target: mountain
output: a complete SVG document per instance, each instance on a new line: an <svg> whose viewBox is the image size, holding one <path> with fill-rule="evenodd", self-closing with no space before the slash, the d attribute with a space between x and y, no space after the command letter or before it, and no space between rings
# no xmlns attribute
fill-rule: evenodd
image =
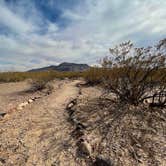
<svg viewBox="0 0 166 166"><path fill-rule="evenodd" d="M46 67L40 68L29 70L29 72L33 72L44 71L52 70L59 71L82 71L86 70L90 68L91 67L86 64L82 64L70 63L65 62L58 65L59 66L54 66L54 65Z"/></svg>

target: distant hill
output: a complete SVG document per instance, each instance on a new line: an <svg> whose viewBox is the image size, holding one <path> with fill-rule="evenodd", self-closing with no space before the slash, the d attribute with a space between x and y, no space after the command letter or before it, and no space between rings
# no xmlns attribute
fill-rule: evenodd
<svg viewBox="0 0 166 166"><path fill-rule="evenodd" d="M29 70L29 72L33 72L44 71L52 70L59 71L82 71L86 70L90 68L91 67L86 64L82 64L70 63L65 62L63 63L62 63L57 66L54 65L46 67L40 68Z"/></svg>

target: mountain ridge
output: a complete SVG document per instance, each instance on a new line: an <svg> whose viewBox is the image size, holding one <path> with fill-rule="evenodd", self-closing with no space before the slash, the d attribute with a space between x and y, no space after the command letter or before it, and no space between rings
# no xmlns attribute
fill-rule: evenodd
<svg viewBox="0 0 166 166"><path fill-rule="evenodd" d="M67 62L64 62L58 65L52 65L45 67L33 69L32 69L27 72L32 72L47 71L51 70L63 72L64 71L84 71L90 68L90 66L86 64L71 63Z"/></svg>

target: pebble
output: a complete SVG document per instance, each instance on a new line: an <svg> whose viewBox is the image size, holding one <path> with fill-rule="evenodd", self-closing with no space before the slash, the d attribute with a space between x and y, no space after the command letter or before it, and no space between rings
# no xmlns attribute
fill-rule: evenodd
<svg viewBox="0 0 166 166"><path fill-rule="evenodd" d="M28 103L32 103L33 101L34 100L30 99L29 98Z"/></svg>
<svg viewBox="0 0 166 166"><path fill-rule="evenodd" d="M85 140L84 140L80 142L79 147L80 152L86 155L91 156L92 152L92 148L90 144Z"/></svg>
<svg viewBox="0 0 166 166"><path fill-rule="evenodd" d="M69 109L71 109L74 105L75 104L71 103L66 107Z"/></svg>
<svg viewBox="0 0 166 166"><path fill-rule="evenodd" d="M0 117L4 117L6 114L6 112L0 112Z"/></svg>
<svg viewBox="0 0 166 166"><path fill-rule="evenodd" d="M112 161L110 159L102 157L103 156L99 156L95 158L97 159L96 160L93 164L93 166L113 166L114 165Z"/></svg>

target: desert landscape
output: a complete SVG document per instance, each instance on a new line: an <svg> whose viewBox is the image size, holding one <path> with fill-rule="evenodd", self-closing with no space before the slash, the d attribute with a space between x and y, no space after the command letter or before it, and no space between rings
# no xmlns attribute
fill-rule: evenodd
<svg viewBox="0 0 166 166"><path fill-rule="evenodd" d="M27 92L30 87L26 81L13 83L4 83L0 84L0 89L4 89L0 94L1 104L0 137L0 165L21 165L40 165L56 166L75 165L132 165L165 165L165 116L165 109L153 110L149 113L148 108L116 104L113 95L103 96L104 90L98 86L90 86L82 79L68 80L70 79L60 80L57 79L51 82L53 89L50 94L46 93L48 91Z"/></svg>
<svg viewBox="0 0 166 166"><path fill-rule="evenodd" d="M1 84L0 88L6 89L1 95L1 99L5 99L5 102L0 102L2 103L1 107L6 109L1 109L1 113L7 113L1 117L0 125L1 130L0 131L1 136L0 138L1 142L0 155L1 156L0 161L2 165L69 165L69 160L71 165L81 164L86 165L86 161L81 159L77 158L76 151L77 147L76 144L76 140L72 137L72 133L76 126L69 122L70 117L67 111L68 105L72 103L72 101L78 98L80 94L80 90L79 85L85 82L81 80L65 80L61 81L57 80L52 83L54 88L51 94L47 96L44 92L33 94L35 93L26 94L26 90L29 88L26 82L14 83ZM96 90L95 88L91 88L86 90L85 94L92 97L93 95L98 96L101 94L100 90ZM20 108L20 104L24 105ZM25 105L21 104L25 102Z"/></svg>
<svg viewBox="0 0 166 166"><path fill-rule="evenodd" d="M65 63L60 64L60 70L55 70L59 67L49 67L23 72L0 72L0 165L5 166L21 166L25 165L30 166L65 166L69 165L74 166L131 166L135 165L144 166L158 166L166 164L165 150L166 138L165 132L166 124L166 59L164 50L166 47L166 39L160 41L157 46L145 48L134 48L133 44L129 41L121 44L109 50L116 59L106 57L101 61L102 67L92 67L83 64ZM128 57L130 52L133 53Z"/></svg>
<svg viewBox="0 0 166 166"><path fill-rule="evenodd" d="M166 166L166 0L41 0L0 0L0 166Z"/></svg>

